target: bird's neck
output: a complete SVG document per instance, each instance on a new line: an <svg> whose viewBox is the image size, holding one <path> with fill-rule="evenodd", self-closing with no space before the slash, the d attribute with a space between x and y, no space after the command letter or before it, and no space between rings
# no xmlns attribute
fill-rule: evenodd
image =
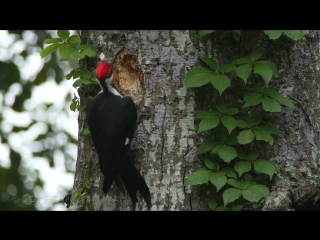
<svg viewBox="0 0 320 240"><path fill-rule="evenodd" d="M115 95L118 96L122 97L120 93L112 86L112 80L113 76L110 77L105 80L106 81L100 82L100 86L101 86L103 92L107 94L109 94L110 93Z"/></svg>

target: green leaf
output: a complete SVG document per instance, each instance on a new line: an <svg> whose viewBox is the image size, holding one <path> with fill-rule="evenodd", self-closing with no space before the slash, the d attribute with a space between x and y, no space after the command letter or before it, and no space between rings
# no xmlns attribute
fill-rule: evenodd
<svg viewBox="0 0 320 240"><path fill-rule="evenodd" d="M43 49L40 53L41 58L43 58L48 55L54 52L59 46L60 45L62 44L58 43L53 43L53 44Z"/></svg>
<svg viewBox="0 0 320 240"><path fill-rule="evenodd" d="M219 128L215 130L216 137L222 142L226 140L228 138L228 134L226 130L227 129L221 128Z"/></svg>
<svg viewBox="0 0 320 240"><path fill-rule="evenodd" d="M240 190L233 188L229 188L225 190L222 197L223 197L224 205L225 206L230 203L233 202L238 199L241 195L241 190Z"/></svg>
<svg viewBox="0 0 320 240"><path fill-rule="evenodd" d="M210 180L211 183L217 188L217 192L227 183L227 179L225 175L226 174L220 173L211 173Z"/></svg>
<svg viewBox="0 0 320 240"><path fill-rule="evenodd" d="M222 116L221 119L222 124L228 129L229 135L233 129L236 128L237 124L237 120L234 118L230 116Z"/></svg>
<svg viewBox="0 0 320 240"><path fill-rule="evenodd" d="M89 79L94 76L92 74L90 71L84 69L80 69L80 75L82 78Z"/></svg>
<svg viewBox="0 0 320 240"><path fill-rule="evenodd" d="M256 51L253 52L253 54L252 52L248 58L253 62L260 58L262 54L262 52Z"/></svg>
<svg viewBox="0 0 320 240"><path fill-rule="evenodd" d="M265 61L265 64L272 70L273 74L274 75L279 76L280 74L277 69L275 64L273 62L269 61Z"/></svg>
<svg viewBox="0 0 320 240"><path fill-rule="evenodd" d="M221 173L223 173L227 176L232 178L237 179L237 177L236 173L232 168L228 167L224 168L222 168L218 171Z"/></svg>
<svg viewBox="0 0 320 240"><path fill-rule="evenodd" d="M197 134L201 133L201 132L209 130L214 128L217 127L220 121L220 117L217 116L217 117L205 119L201 120L200 125L199 123L199 128L197 132Z"/></svg>
<svg viewBox="0 0 320 240"><path fill-rule="evenodd" d="M254 130L254 133L257 140L264 140L262 141L270 142L268 143L272 146L274 142L274 140L272 136L271 136L269 132L262 130Z"/></svg>
<svg viewBox="0 0 320 240"><path fill-rule="evenodd" d="M241 144L247 144L253 141L255 135L254 134L251 129L244 129L246 130L242 130L237 137L237 139L240 145Z"/></svg>
<svg viewBox="0 0 320 240"><path fill-rule="evenodd" d="M187 88L194 87L199 87L204 85L208 83L213 74L213 71L207 68L201 67L195 67L190 70L190 72L189 70L185 76L186 80L186 84Z"/></svg>
<svg viewBox="0 0 320 240"><path fill-rule="evenodd" d="M235 148L231 146L225 145L220 145L218 150L218 154L220 158L224 160L225 162L229 162L236 157L237 157L237 152Z"/></svg>
<svg viewBox="0 0 320 240"><path fill-rule="evenodd" d="M250 163L256 160L260 154L256 149L254 149L247 155L242 153L238 153L238 157L241 159L243 159L249 161Z"/></svg>
<svg viewBox="0 0 320 240"><path fill-rule="evenodd" d="M241 30L233 30L233 32L237 33L240 37L241 35Z"/></svg>
<svg viewBox="0 0 320 240"><path fill-rule="evenodd" d="M88 85L92 84L90 80L82 78L81 78L77 80L73 83L73 87L79 87L83 84Z"/></svg>
<svg viewBox="0 0 320 240"><path fill-rule="evenodd" d="M249 128L249 126L245 120L239 119L237 121L237 127L242 128Z"/></svg>
<svg viewBox="0 0 320 240"><path fill-rule="evenodd" d="M208 200L208 205L211 210L215 210L217 206L217 201L215 199L212 199Z"/></svg>
<svg viewBox="0 0 320 240"><path fill-rule="evenodd" d="M270 134L276 134L280 132L280 131L277 127L277 126L271 123L267 122L265 125L261 125L254 128L257 130L260 130L265 131Z"/></svg>
<svg viewBox="0 0 320 240"><path fill-rule="evenodd" d="M238 113L238 109L236 108L229 108L223 111L224 116L225 115L234 115Z"/></svg>
<svg viewBox="0 0 320 240"><path fill-rule="evenodd" d="M230 80L227 76L219 74L212 74L210 81L215 88L219 91L220 97L223 92L224 92L226 88L230 87Z"/></svg>
<svg viewBox="0 0 320 240"><path fill-rule="evenodd" d="M74 101L70 104L70 109L71 111L75 111L77 103L78 102Z"/></svg>
<svg viewBox="0 0 320 240"><path fill-rule="evenodd" d="M254 63L254 73L259 74L264 80L267 87L272 77L273 73L269 66L263 62L258 62Z"/></svg>
<svg viewBox="0 0 320 240"><path fill-rule="evenodd" d="M206 35L210 34L216 31L217 30L201 30L200 33L200 38L202 38Z"/></svg>
<svg viewBox="0 0 320 240"><path fill-rule="evenodd" d="M252 70L252 65L250 62L249 64L245 64L238 67L236 71L237 76L241 78L244 82L245 84L247 83L247 79Z"/></svg>
<svg viewBox="0 0 320 240"><path fill-rule="evenodd" d="M201 58L202 61L207 64L210 68L216 72L218 72L220 68L219 65L215 59L209 58Z"/></svg>
<svg viewBox="0 0 320 240"><path fill-rule="evenodd" d="M247 180L243 180L241 183L242 185L242 189L245 190L251 187L252 186L256 185L256 183L252 181Z"/></svg>
<svg viewBox="0 0 320 240"><path fill-rule="evenodd" d="M220 112L224 112L227 108L225 104L220 102L216 104L216 109Z"/></svg>
<svg viewBox="0 0 320 240"><path fill-rule="evenodd" d="M86 136L90 135L90 130L88 128L84 128L83 131L83 135Z"/></svg>
<svg viewBox="0 0 320 240"><path fill-rule="evenodd" d="M261 185L257 184L259 185L254 185L247 189L242 191L242 196L247 200L251 202L256 202L265 197L269 194L269 190L265 185Z"/></svg>
<svg viewBox="0 0 320 240"><path fill-rule="evenodd" d="M89 57L93 57L96 56L96 52L89 47L85 49L83 49L82 54L83 54ZM81 46L83 46L82 44Z"/></svg>
<svg viewBox="0 0 320 240"><path fill-rule="evenodd" d="M211 170L209 170L205 168L201 168L197 170L190 175L189 176L185 182L184 184L185 186L190 185L196 185L203 184L208 182L212 173Z"/></svg>
<svg viewBox="0 0 320 240"><path fill-rule="evenodd" d="M274 112L281 112L281 107L278 102L271 98L267 97L265 97L264 99L263 97L262 104L263 108L265 111Z"/></svg>
<svg viewBox="0 0 320 240"><path fill-rule="evenodd" d="M216 146L216 147L211 150L210 155L211 158L215 158L218 154L219 145Z"/></svg>
<svg viewBox="0 0 320 240"><path fill-rule="evenodd" d="M251 162L243 161L239 161L241 162L236 163L234 167L236 171L239 175L240 178L242 174L247 172L251 170Z"/></svg>
<svg viewBox="0 0 320 240"><path fill-rule="evenodd" d="M96 85L100 85L99 84L96 78L92 78L88 81L90 81L90 84Z"/></svg>
<svg viewBox="0 0 320 240"><path fill-rule="evenodd" d="M82 80L78 79L77 80L76 79L72 85L74 88L80 87L82 84Z"/></svg>
<svg viewBox="0 0 320 240"><path fill-rule="evenodd" d="M251 61L249 59L243 58L240 58L236 59L231 63L236 64L243 64L250 63L251 65Z"/></svg>
<svg viewBox="0 0 320 240"><path fill-rule="evenodd" d="M66 77L66 80L70 80L73 76L76 70L74 69L64 77Z"/></svg>
<svg viewBox="0 0 320 240"><path fill-rule="evenodd" d="M217 111L201 111L203 112L199 112L196 116L195 118L203 119L207 119L214 118L220 115L219 114Z"/></svg>
<svg viewBox="0 0 320 240"><path fill-rule="evenodd" d="M238 153L238 155L237 156L241 159L249 161L251 161L251 158L249 157L250 156L243 153Z"/></svg>
<svg viewBox="0 0 320 240"><path fill-rule="evenodd" d="M242 30L233 30L233 37L236 41L240 41L241 31Z"/></svg>
<svg viewBox="0 0 320 240"><path fill-rule="evenodd" d="M284 97L280 95L270 95L270 97L271 97L284 105L290 107L294 108L295 107L293 103L289 99Z"/></svg>
<svg viewBox="0 0 320 240"><path fill-rule="evenodd" d="M53 38L51 39L45 40L44 43L45 44L60 43L58 42L62 43L62 40L59 38Z"/></svg>
<svg viewBox="0 0 320 240"><path fill-rule="evenodd" d="M217 162L213 161L210 159L205 159L204 162L205 162L205 166L209 169L214 171L218 171L219 169L219 164Z"/></svg>
<svg viewBox="0 0 320 240"><path fill-rule="evenodd" d="M258 158L260 154L258 150L254 149L253 149L249 152L248 157L249 155L249 160L252 161L256 160Z"/></svg>
<svg viewBox="0 0 320 240"><path fill-rule="evenodd" d="M290 38L294 40L306 40L304 35L303 34L300 30L283 30L284 33Z"/></svg>
<svg viewBox="0 0 320 240"><path fill-rule="evenodd" d="M70 33L68 30L59 30L58 29L57 34L62 40L65 40L69 37Z"/></svg>
<svg viewBox="0 0 320 240"><path fill-rule="evenodd" d="M251 116L248 120L248 124L251 128L252 127L256 126L262 122L262 116L260 115L255 115Z"/></svg>
<svg viewBox="0 0 320 240"><path fill-rule="evenodd" d="M85 107L86 106L77 105L77 107L76 107L79 112L80 112L84 111Z"/></svg>
<svg viewBox="0 0 320 240"><path fill-rule="evenodd" d="M267 160L263 159L259 159L259 160L254 161L254 169L258 172L263 173L269 175L271 181L274 173L276 173L276 166L271 162Z"/></svg>
<svg viewBox="0 0 320 240"><path fill-rule="evenodd" d="M229 208L227 207L222 206L218 206L215 210L216 211L229 211Z"/></svg>
<svg viewBox="0 0 320 240"><path fill-rule="evenodd" d="M70 55L72 52L73 51L69 49L70 45L71 44L63 44L59 46L60 60L61 61L66 61L70 59Z"/></svg>
<svg viewBox="0 0 320 240"><path fill-rule="evenodd" d="M269 36L270 39L278 39L282 34L283 30L264 30L264 33Z"/></svg>
<svg viewBox="0 0 320 240"><path fill-rule="evenodd" d="M68 44L64 44L67 46L62 49L60 49L60 60L63 61L70 59L70 58L76 60L80 60L85 57L85 55L81 49L81 47L84 45L80 45L77 43L72 43ZM65 51L62 51L63 50Z"/></svg>
<svg viewBox="0 0 320 240"><path fill-rule="evenodd" d="M277 91L274 89L270 87L267 87L262 90L263 92L264 93L270 96L279 95Z"/></svg>
<svg viewBox="0 0 320 240"><path fill-rule="evenodd" d="M69 60L69 55L68 55L70 52L69 48L70 44L61 44L59 47L60 61L65 61ZM73 77L74 79L76 78L74 77ZM64 58L62 57L65 56Z"/></svg>
<svg viewBox="0 0 320 240"><path fill-rule="evenodd" d="M232 211L241 211L241 210L243 207L243 205L237 204L230 207L231 212Z"/></svg>
<svg viewBox="0 0 320 240"><path fill-rule="evenodd" d="M90 47L86 45L81 45L77 44L78 48L78 50L82 51L86 50L91 48Z"/></svg>
<svg viewBox="0 0 320 240"><path fill-rule="evenodd" d="M216 151L215 150L214 148L210 153L210 157L211 159L215 159L218 155Z"/></svg>
<svg viewBox="0 0 320 240"><path fill-rule="evenodd" d="M78 35L74 35L70 36L69 38L67 38L66 42L71 43L78 43L79 44L80 43L80 39Z"/></svg>
<svg viewBox="0 0 320 240"><path fill-rule="evenodd" d="M235 188L239 189L243 189L242 182L236 179L228 179L227 182L229 185Z"/></svg>
<svg viewBox="0 0 320 240"><path fill-rule="evenodd" d="M73 79L76 79L80 77L80 69L78 68L79 69L75 69L75 71L73 75Z"/></svg>
<svg viewBox="0 0 320 240"><path fill-rule="evenodd" d="M220 68L220 72L230 72L235 70L238 68L234 65L236 64L231 63L231 64L224 65L224 66Z"/></svg>
<svg viewBox="0 0 320 240"><path fill-rule="evenodd" d="M255 92L260 93L264 93L263 89L259 86L257 85L253 85L252 88Z"/></svg>
<svg viewBox="0 0 320 240"><path fill-rule="evenodd" d="M197 156L201 154L202 153L209 151L215 147L218 143L218 141L213 139L205 139L201 144L198 149L196 154Z"/></svg>
<svg viewBox="0 0 320 240"><path fill-rule="evenodd" d="M73 59L78 61L84 58L85 56L86 55L80 52L73 52L69 54L69 58Z"/></svg>
<svg viewBox="0 0 320 240"><path fill-rule="evenodd" d="M82 84L87 85L91 85L92 83L93 82L89 79L80 78L80 79L82 82Z"/></svg>
<svg viewBox="0 0 320 240"><path fill-rule="evenodd" d="M244 98L246 102L244 106L243 107L243 108L251 106L254 106L260 103L261 103L261 102L263 98L262 94L254 92L253 93L249 93L244 95Z"/></svg>
<svg viewBox="0 0 320 240"><path fill-rule="evenodd" d="M225 141L226 144L231 145L235 145L239 144L237 138L235 137L228 137Z"/></svg>

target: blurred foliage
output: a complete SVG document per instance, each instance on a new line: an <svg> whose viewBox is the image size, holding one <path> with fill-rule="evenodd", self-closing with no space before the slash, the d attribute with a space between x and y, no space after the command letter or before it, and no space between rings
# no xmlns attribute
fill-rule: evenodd
<svg viewBox="0 0 320 240"><path fill-rule="evenodd" d="M75 165L75 157L70 154L67 149L72 143L74 146L78 143L76 138L59 126L59 115L67 118L71 99L73 98L72 93L68 93L64 98L65 106L59 108L53 103L42 103L30 110L30 101L35 88L45 83L50 79L54 79L57 84L61 83L65 78L65 73L64 69L69 63L62 64L55 53L46 57L43 61L42 68L38 70L34 76L27 79L23 78L23 68L18 63L32 61L31 55L35 53L41 58L39 54L43 48L43 42L47 39L52 38L56 31L34 30L8 30L9 36L13 36L14 40L7 49L2 48L0 43L0 57L11 50L13 45L17 43L23 46L22 50L12 53L9 59L0 60L0 210L37 210L35 200L30 197L36 197L44 188L44 182L37 170L25 166L25 161L39 161L40 158L45 158L53 169L55 166L54 156L59 152L58 157L63 158L65 165L66 172L74 173L71 165ZM21 138L31 127L38 128L40 123L45 132L40 133L36 132L29 144L21 147L14 147L10 139L10 135L20 134ZM10 108L16 114L28 113L31 120L24 125L9 123L4 114L5 110ZM1 158L5 158L4 149L9 149L9 158L10 164L4 167L1 163ZM28 41L27 35L32 35L34 41ZM52 201L49 210L59 201ZM11 89L15 88L20 90L13 94ZM66 195L72 189L63 189ZM63 181L60 179L52 179L52 181ZM31 152L31 157L24 152ZM14 200L15 195L19 198ZM33 162L33 166L38 164Z"/></svg>

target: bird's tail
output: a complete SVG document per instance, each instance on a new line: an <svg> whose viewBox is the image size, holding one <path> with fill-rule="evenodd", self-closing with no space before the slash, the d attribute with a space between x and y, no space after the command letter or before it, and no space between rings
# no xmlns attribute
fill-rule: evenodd
<svg viewBox="0 0 320 240"><path fill-rule="evenodd" d="M138 200L137 199L137 191L139 191L146 203L149 210L150 210L152 204L151 203L151 197L149 189L146 183L143 178L138 171L134 166L131 161L132 157L130 145L128 144L126 147L123 169L122 168L121 176L123 183L131 199L133 207L133 211L135 211L136 204Z"/></svg>

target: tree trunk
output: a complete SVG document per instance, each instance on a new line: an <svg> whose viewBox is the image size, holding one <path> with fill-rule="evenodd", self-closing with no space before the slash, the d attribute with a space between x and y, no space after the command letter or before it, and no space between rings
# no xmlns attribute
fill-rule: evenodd
<svg viewBox="0 0 320 240"><path fill-rule="evenodd" d="M201 89L186 89L185 76L188 70L199 63L199 57L214 57L222 65L229 63L237 56L238 46L233 39L224 32L211 35L203 40L199 40L199 31L171 31L166 30L152 31L125 31L109 30L93 31L82 31L81 39L83 44L91 46L98 54L97 58L80 62L81 66L93 72L99 60L98 56L103 52L108 61L114 61L118 87L133 97L136 103L150 110L151 115L143 119L137 129L133 143L135 165L145 180L150 189L153 205L151 210L209 210L207 203L207 186L184 187L184 182L192 172L203 165L202 160L194 155L203 139L203 135L195 135L199 124L194 118L197 111L207 109L219 98L216 90L209 86ZM317 186L320 177L318 152L319 140L319 73L318 66L319 62L318 31L310 31L306 34L307 40L295 42L283 36L277 40L270 40L260 31L248 31L245 36L247 43L242 51L243 57L256 50L262 51L267 59L275 62L281 74L279 78L271 80L271 86L278 90L281 94L291 98L296 105L296 109L282 108L282 113L266 115L279 127L281 133L276 136L274 146L262 146L264 158L270 159L280 167L282 173L274 177L269 195L264 201L246 206L246 209L269 210L281 210L300 209L310 207L319 192ZM114 184L107 195L102 192L103 176L100 171L96 154L89 135L84 137L82 130L87 127L85 112L79 112L79 135L78 156L71 204L86 210L131 210L131 201L127 194L123 195ZM79 88L81 104L85 105L86 98L90 95L95 95L101 90L96 86ZM85 195L75 204L76 192L83 186ZM147 210L145 203L140 197L136 210ZM224 98L234 102L229 93L223 93ZM91 187L85 188L86 179L93 183Z"/></svg>

